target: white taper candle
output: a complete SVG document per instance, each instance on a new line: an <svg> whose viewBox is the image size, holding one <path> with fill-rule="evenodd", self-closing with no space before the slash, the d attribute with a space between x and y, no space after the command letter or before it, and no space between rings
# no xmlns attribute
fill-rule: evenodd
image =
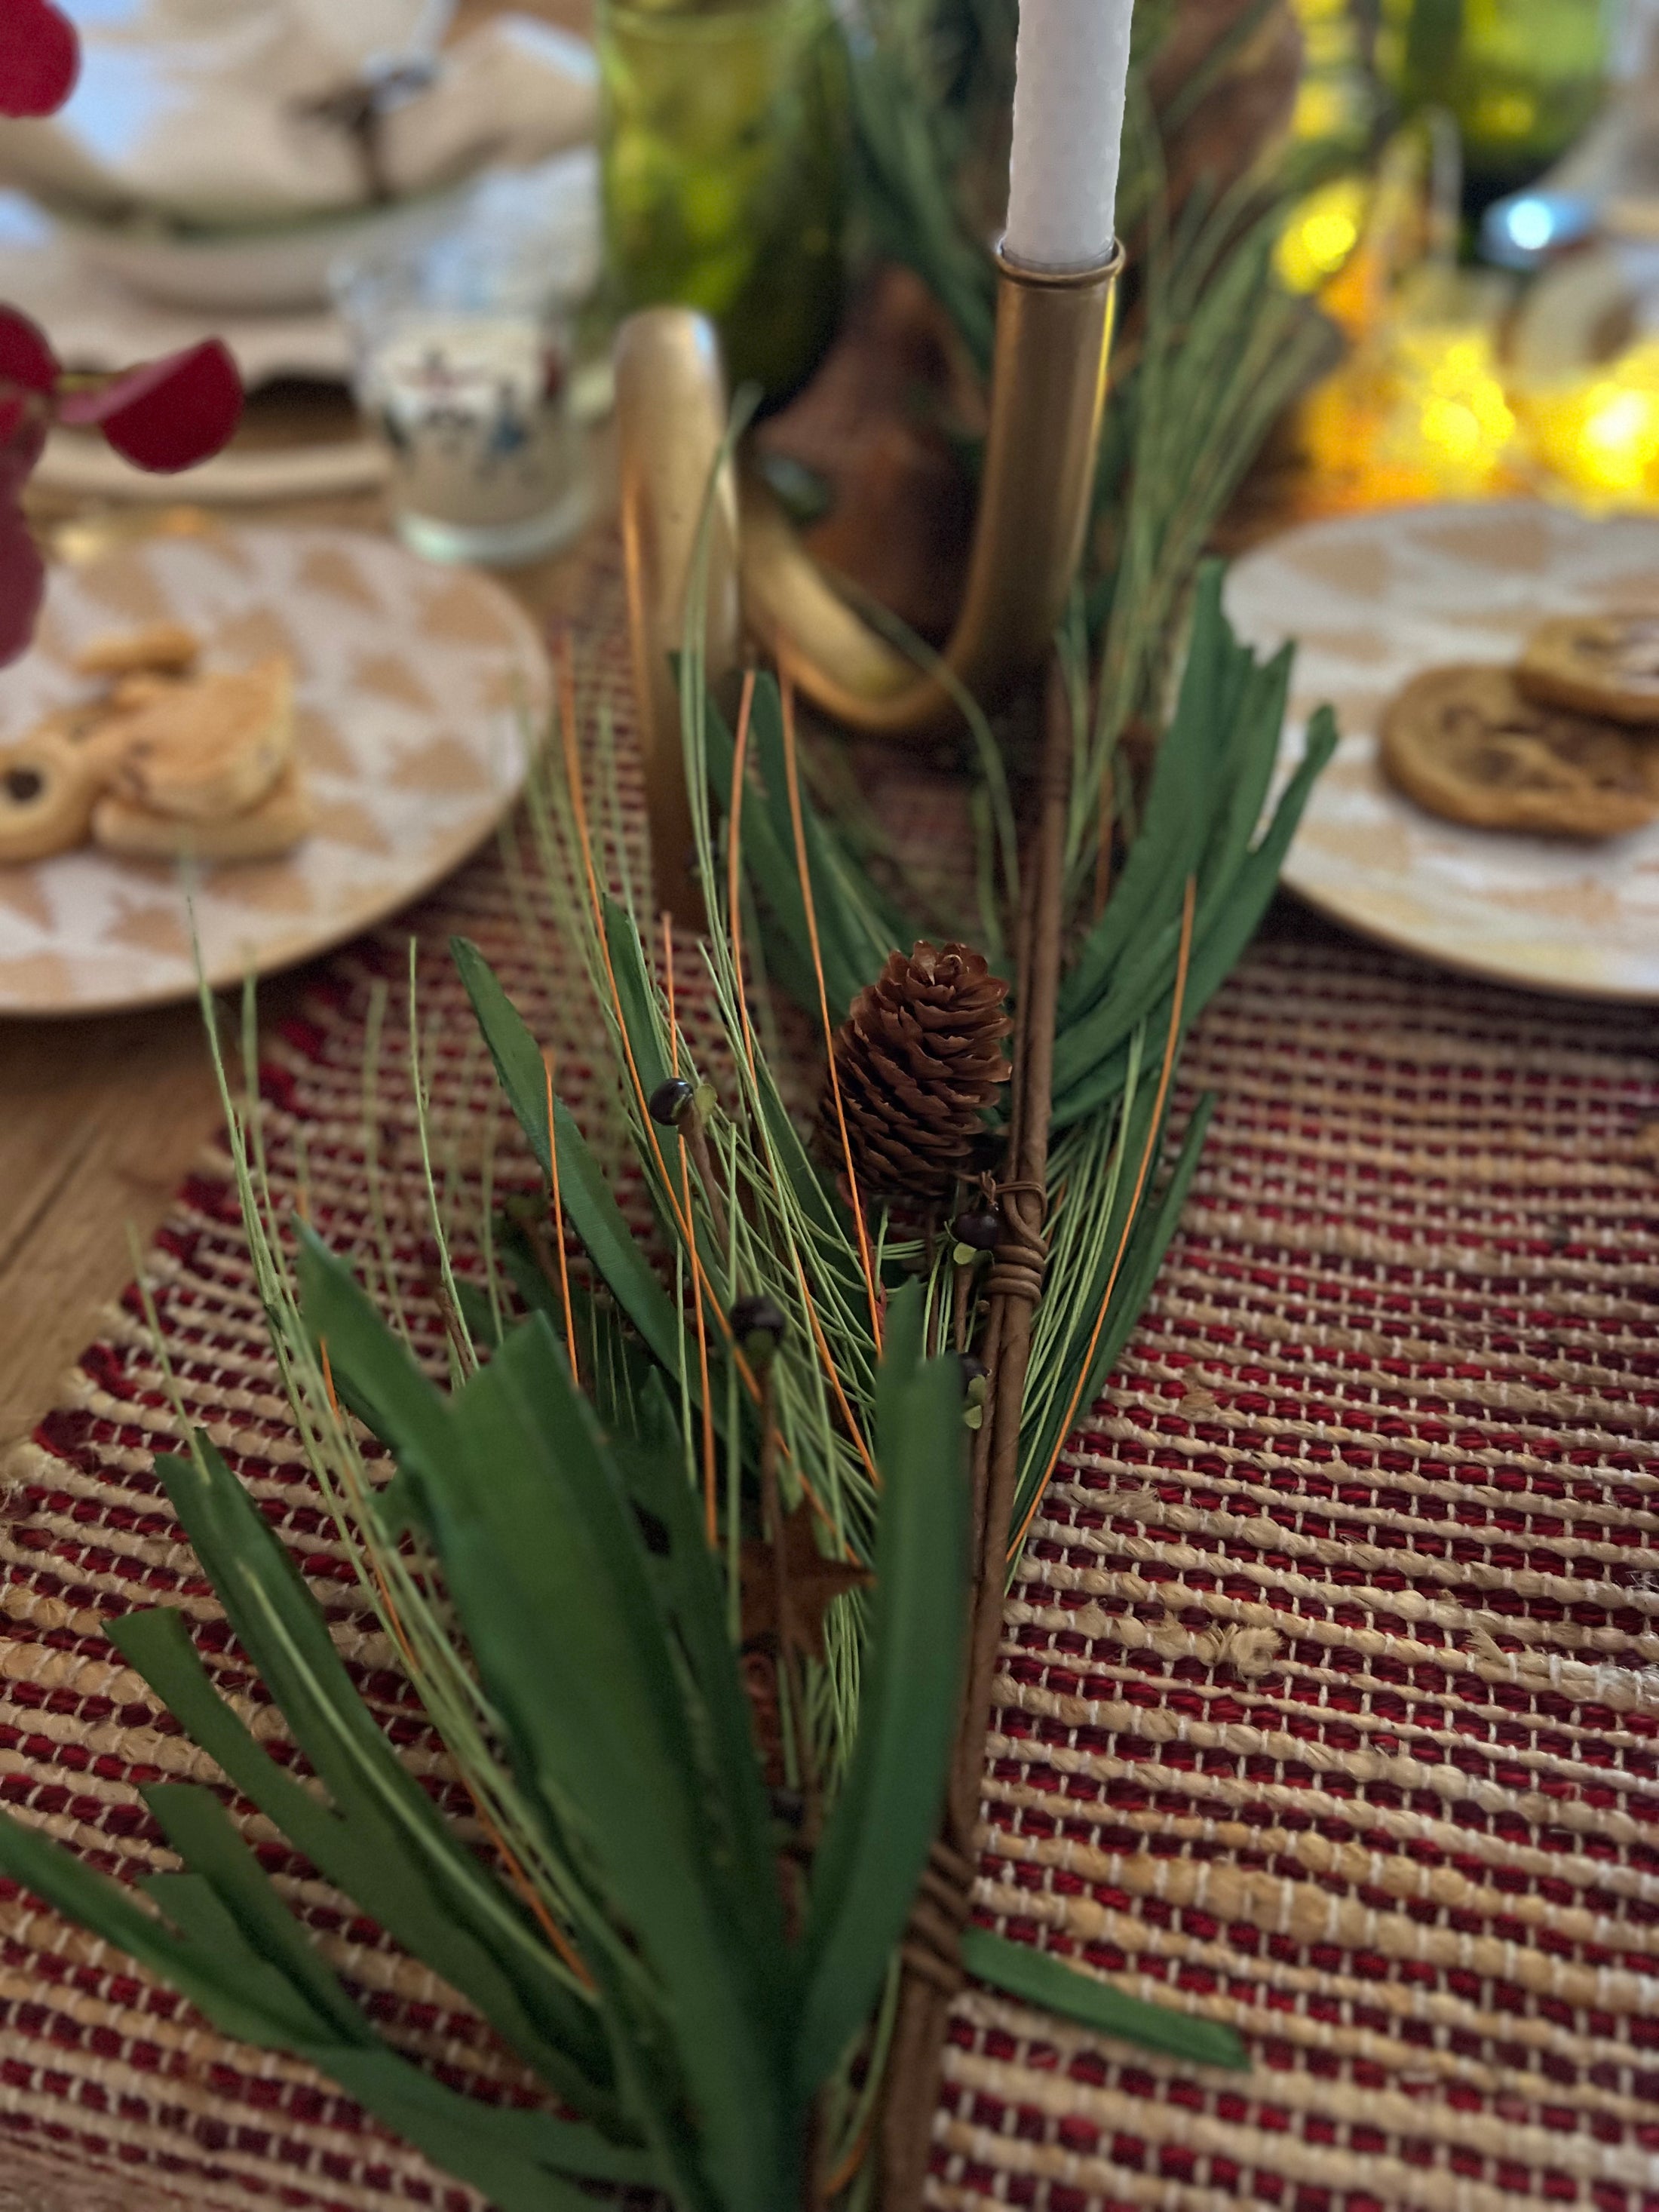
<svg viewBox="0 0 1659 2212"><path fill-rule="evenodd" d="M1105 259L1112 244L1130 37L1131 0L1020 0L1009 207L1003 250L1012 262L1035 268L1065 269L1097 265Z"/></svg>

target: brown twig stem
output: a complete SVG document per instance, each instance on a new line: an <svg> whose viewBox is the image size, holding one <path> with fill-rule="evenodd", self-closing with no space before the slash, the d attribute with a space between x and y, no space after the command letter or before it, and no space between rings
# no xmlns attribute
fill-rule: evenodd
<svg viewBox="0 0 1659 2212"><path fill-rule="evenodd" d="M1005 1228L986 1286L988 1308L984 1356L990 1375L989 1399L975 1447L969 1631L960 1716L942 1823L902 1949L902 1973L885 2094L881 2154L881 2197L884 2212L915 2212L925 2184L950 2003L962 1980L958 1941L969 1906L984 1755L1005 1601L1006 1542L1018 1480L1019 1435L1034 1311L1042 1287L1048 1129L1064 917L1065 846L1071 750L1070 704L1062 671L1055 665L1049 679L1038 815L1030 880L1029 924L1022 933L1007 1167L998 1193Z"/></svg>

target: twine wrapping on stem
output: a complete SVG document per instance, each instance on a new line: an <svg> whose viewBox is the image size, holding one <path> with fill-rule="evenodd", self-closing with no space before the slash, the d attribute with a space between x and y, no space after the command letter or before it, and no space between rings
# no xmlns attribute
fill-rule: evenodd
<svg viewBox="0 0 1659 2212"><path fill-rule="evenodd" d="M1057 663L1050 672L1028 924L1022 943L1011 1096L1008 1178L998 1188L1004 1225L992 1274L984 1356L990 1378L988 1407L974 1455L971 1576L965 1673L956 1743L940 1831L907 1932L882 2130L880 2185L884 2212L913 2212L925 2185L951 2002L963 1978L958 1942L969 1911L978 1807L1006 1592L1006 1546L1018 1482L1019 1434L1035 1309L1042 1288L1048 1132L1063 928L1066 826L1071 744L1069 698Z"/></svg>

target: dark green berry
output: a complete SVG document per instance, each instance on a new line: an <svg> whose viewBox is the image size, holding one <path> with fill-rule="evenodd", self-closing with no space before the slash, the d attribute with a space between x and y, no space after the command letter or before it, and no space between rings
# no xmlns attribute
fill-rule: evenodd
<svg viewBox="0 0 1659 2212"><path fill-rule="evenodd" d="M659 1085L652 1094L648 1102L648 1112L654 1121L665 1127L675 1126L686 1108L691 1103L696 1095L692 1085L684 1078L671 1077Z"/></svg>
<svg viewBox="0 0 1659 2212"><path fill-rule="evenodd" d="M988 1206L982 1209L965 1211L956 1217L952 1225L952 1235L957 1243L976 1251L995 1250L1000 1237L1003 1219L999 1208Z"/></svg>
<svg viewBox="0 0 1659 2212"><path fill-rule="evenodd" d="M729 1318L735 1341L752 1365L762 1365L769 1361L780 1344L787 1326L785 1316L774 1300L763 1293L740 1299L731 1309Z"/></svg>

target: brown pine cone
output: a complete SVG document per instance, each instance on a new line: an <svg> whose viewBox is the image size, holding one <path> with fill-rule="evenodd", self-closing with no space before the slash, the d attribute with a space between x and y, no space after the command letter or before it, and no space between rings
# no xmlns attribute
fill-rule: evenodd
<svg viewBox="0 0 1659 2212"><path fill-rule="evenodd" d="M982 954L954 942L939 950L923 940L908 955L892 952L878 980L860 993L835 1039L833 1056L860 1195L902 1199L922 1204L947 1198L956 1180L970 1170L985 1113L1011 1072L1001 1044L1013 1026L1005 1009L1008 984L991 973ZM819 1141L832 1164L843 1158L833 1087L826 1079L818 1115Z"/></svg>

